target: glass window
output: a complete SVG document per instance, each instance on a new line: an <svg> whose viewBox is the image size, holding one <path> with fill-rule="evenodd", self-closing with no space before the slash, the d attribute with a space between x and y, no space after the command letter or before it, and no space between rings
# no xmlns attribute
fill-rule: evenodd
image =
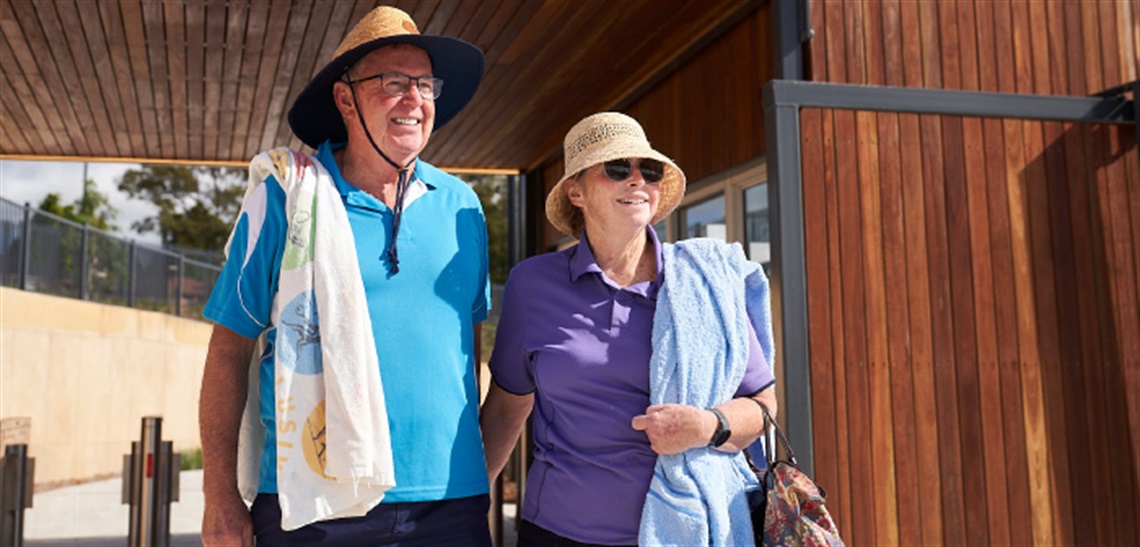
<svg viewBox="0 0 1140 547"><path fill-rule="evenodd" d="M725 196L722 194L683 209L684 238L699 237L710 237L727 241Z"/></svg>
<svg viewBox="0 0 1140 547"><path fill-rule="evenodd" d="M763 264L770 262L771 254L768 200L768 190L766 182L749 188L744 191L744 228L747 254L750 260Z"/></svg>
<svg viewBox="0 0 1140 547"><path fill-rule="evenodd" d="M652 225L652 227L655 231L658 237L659 241L663 242L668 241L668 236L666 226L666 220L663 219L656 224Z"/></svg>

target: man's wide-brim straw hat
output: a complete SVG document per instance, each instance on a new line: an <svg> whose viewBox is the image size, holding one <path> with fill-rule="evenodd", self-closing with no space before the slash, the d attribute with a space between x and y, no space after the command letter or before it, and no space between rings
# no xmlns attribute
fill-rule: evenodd
<svg viewBox="0 0 1140 547"><path fill-rule="evenodd" d="M346 69L377 48L394 44L412 44L425 50L431 59L433 76L444 81L441 96L435 99L436 110L434 128L439 129L461 111L474 95L483 77L484 56L479 48L465 41L450 37L420 34L414 22L408 14L394 7L381 6L372 10L354 26L335 51L333 58L308 84L293 103L288 115L289 122L295 134L307 145L316 148L326 140L343 143L347 138L347 131L333 99L332 89L335 82L342 77Z"/></svg>
<svg viewBox="0 0 1140 547"><path fill-rule="evenodd" d="M548 195L546 202L546 215L551 224L562 233L578 238L583 228L582 211L571 203L565 191L565 182L584 170L607 161L628 158L659 159L665 166L665 173L660 185L660 197L657 211L651 221L652 225L665 218L678 206L684 195L686 180L684 173L670 158L652 148L640 124L630 116L615 112L604 112L589 116L572 127L564 139L564 174Z"/></svg>

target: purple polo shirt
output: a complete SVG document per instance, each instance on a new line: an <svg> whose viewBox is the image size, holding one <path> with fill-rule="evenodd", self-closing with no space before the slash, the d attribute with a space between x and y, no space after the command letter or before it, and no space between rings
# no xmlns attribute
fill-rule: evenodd
<svg viewBox="0 0 1140 547"><path fill-rule="evenodd" d="M533 413L534 463L530 470L521 517L555 533L580 542L604 544L636 544L641 514L656 460L645 433L631 428L631 419L649 407L649 370L653 319L660 282L642 282L622 289L602 273L583 234L579 244L566 250L532 257L513 267L506 285L490 368L497 385L514 394L536 393ZM751 396L775 382L755 335L750 326L750 357L737 396ZM658 281L663 279L661 246L652 228L646 233L655 250Z"/></svg>

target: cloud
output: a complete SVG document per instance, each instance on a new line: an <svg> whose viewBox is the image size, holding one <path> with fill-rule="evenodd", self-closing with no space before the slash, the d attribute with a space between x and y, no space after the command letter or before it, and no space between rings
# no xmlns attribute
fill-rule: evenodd
<svg viewBox="0 0 1140 547"><path fill-rule="evenodd" d="M0 160L0 197L20 205L28 203L35 208L50 192L59 194L63 203L68 204L80 200L83 190L84 162ZM131 229L132 223L157 214L157 210L153 204L140 200L133 200L117 190L118 180L128 169L137 168L139 164L109 163L87 163L87 177L94 180L99 191L108 196L110 205L118 211L114 224L122 236L143 243L158 245L161 240L156 233L139 234Z"/></svg>

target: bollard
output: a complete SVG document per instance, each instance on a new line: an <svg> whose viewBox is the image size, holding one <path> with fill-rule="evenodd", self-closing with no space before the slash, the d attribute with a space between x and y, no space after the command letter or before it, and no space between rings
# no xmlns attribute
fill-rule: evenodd
<svg viewBox="0 0 1140 547"><path fill-rule="evenodd" d="M34 459L27 458L27 444L14 444L6 447L0 463L0 545L18 547L23 546L23 509L31 508L33 499Z"/></svg>
<svg viewBox="0 0 1140 547"><path fill-rule="evenodd" d="M172 453L172 442L161 440L161 417L143 417L140 441L132 441L132 453L124 458L123 503L130 504L130 524L128 536L128 547L150 546L165 547L170 544L170 502L178 500L178 481L180 457Z"/></svg>

